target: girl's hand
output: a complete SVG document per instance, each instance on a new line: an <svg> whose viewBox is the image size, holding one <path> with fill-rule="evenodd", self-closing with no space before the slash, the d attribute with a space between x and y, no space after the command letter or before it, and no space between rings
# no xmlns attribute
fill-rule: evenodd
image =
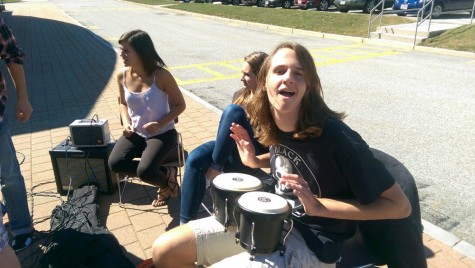
<svg viewBox="0 0 475 268"><path fill-rule="evenodd" d="M157 122L150 122L143 125L145 126L142 127L145 131L149 133L153 133L158 132L161 128L160 124Z"/></svg>
<svg viewBox="0 0 475 268"><path fill-rule="evenodd" d="M318 216L319 209L322 204L318 200L314 195L309 186L307 182L298 175L296 174L286 174L282 175L282 179L281 183L285 185L287 188L292 189L294 194L298 197L304 208L306 214L312 216Z"/></svg>
<svg viewBox="0 0 475 268"><path fill-rule="evenodd" d="M255 149L247 131L240 125L233 122L230 128L232 133L230 135L232 139L236 142L237 148L242 162L247 166L252 166L252 163L256 163L257 159L255 153Z"/></svg>
<svg viewBox="0 0 475 268"><path fill-rule="evenodd" d="M128 137L130 137L134 132L134 131L133 127L129 124L128 124L124 126L123 131L123 136Z"/></svg>

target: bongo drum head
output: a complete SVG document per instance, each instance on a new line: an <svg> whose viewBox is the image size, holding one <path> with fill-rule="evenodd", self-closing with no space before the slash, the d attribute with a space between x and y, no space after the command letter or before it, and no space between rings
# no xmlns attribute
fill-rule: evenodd
<svg viewBox="0 0 475 268"><path fill-rule="evenodd" d="M239 207L250 212L265 214L286 214L289 210L289 204L286 199L278 195L270 193L264 192L247 192L239 197L237 201Z"/></svg>
<svg viewBox="0 0 475 268"><path fill-rule="evenodd" d="M215 179L212 180L211 186L213 197L213 210L217 221L224 225L227 231L227 226L237 226L237 221L233 215L236 198L244 193L251 191L257 191L262 189L263 185L259 179L250 175L239 173L227 173L218 175Z"/></svg>
<svg viewBox="0 0 475 268"><path fill-rule="evenodd" d="M218 175L216 178L215 177L212 181L213 186L218 189L231 191L242 192L246 192L260 190L263 186L260 180L253 176L247 174L239 173L226 173Z"/></svg>

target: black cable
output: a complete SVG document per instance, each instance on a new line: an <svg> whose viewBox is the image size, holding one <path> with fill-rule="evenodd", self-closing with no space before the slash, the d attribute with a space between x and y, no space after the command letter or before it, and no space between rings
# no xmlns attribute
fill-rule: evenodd
<svg viewBox="0 0 475 268"><path fill-rule="evenodd" d="M94 114L92 118L93 121L95 122L99 122L99 118L98 114ZM95 118L97 119L94 119Z"/></svg>
<svg viewBox="0 0 475 268"><path fill-rule="evenodd" d="M69 179L69 184L67 194L68 200L66 203L59 194L50 191L46 191L35 193L34 190L38 187L51 183L55 183L55 180L48 181L39 183L31 188L28 194L31 198L31 219L34 219L34 199L39 196L44 197L51 197L59 200L59 204L53 210L50 216L43 217L33 222L33 226L40 223L50 220L50 230L41 232L36 231L31 243L36 243L38 240L46 238L43 242L44 247L39 247L26 256L22 258L22 264L26 260L33 257L32 263L34 263L34 267L38 265L39 257L49 250L54 247L53 239L55 234L62 229L74 227L75 230L79 230L86 226L87 230L92 233L91 225L93 224L90 220L91 216L97 218L97 227L101 227L97 215L97 211L88 206L96 203L85 204L84 202L88 201L88 197L92 195L93 191L92 188L82 195L77 197L71 196L70 194L74 187L72 187L72 179L70 172L70 162L68 157L68 153L71 137L68 136L62 145L65 146L66 172ZM84 168L86 172L89 186L89 179L88 165L91 170L93 176L97 179L91 164L89 161L90 151L87 152ZM57 216L65 218L59 218L61 222L53 230L52 225ZM85 198L81 203L80 198ZM64 213L59 216L58 213ZM24 157L22 163L24 163Z"/></svg>
<svg viewBox="0 0 475 268"><path fill-rule="evenodd" d="M19 160L19 165L22 165L24 163L25 159L26 158L24 154L18 151L16 151L16 154L21 156L22 158L20 162ZM19 158L17 155L17 159Z"/></svg>
<svg viewBox="0 0 475 268"><path fill-rule="evenodd" d="M93 177L97 183L97 185L99 181L89 161L89 157L91 152L90 150L92 149L88 149L88 153L86 157L85 164L84 162L85 173L87 177L87 183L88 187L91 183L90 178L87 167L88 165L90 169ZM90 121L90 126L92 130L92 126L93 122L99 123L99 118L98 114L94 114ZM93 131L90 131L89 134L89 147L92 147L93 143Z"/></svg>
<svg viewBox="0 0 475 268"><path fill-rule="evenodd" d="M95 216L97 220L97 228L101 227L97 214L98 211L90 208L91 205L95 207L98 205L93 202L86 203L89 199L87 198L93 195L93 189L90 189L80 196L70 198L67 202L63 202L60 197L52 195L49 193L33 193L34 188L45 184L55 182L53 181L47 181L34 186L31 190L32 204L34 204L33 200L35 196L50 196L58 198L61 200L61 204L56 206L53 210L51 216L40 220L43 222L50 218L51 222L51 226L49 231L38 232L32 239L32 243L45 238L47 239L42 243L44 247L39 247L31 252L30 254L22 258L21 262L23 263L28 259L34 257L36 258L31 261L36 268L38 266L39 256L42 256L50 250L57 244L53 241L55 233L68 228L72 228L75 230L81 230L85 225L91 234L94 230L91 229L92 223L90 219ZM55 219L59 219L60 224L52 228L53 221L59 222ZM33 208L32 210L32 219L33 217ZM83 216L83 220L79 218ZM63 213L60 216L59 213Z"/></svg>

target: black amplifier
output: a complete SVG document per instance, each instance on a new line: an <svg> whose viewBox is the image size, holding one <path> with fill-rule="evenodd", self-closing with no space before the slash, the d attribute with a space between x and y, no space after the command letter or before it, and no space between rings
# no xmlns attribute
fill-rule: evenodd
<svg viewBox="0 0 475 268"><path fill-rule="evenodd" d="M113 194L117 187L116 179L116 174L111 171L108 166L108 158L115 143L109 143L105 146L101 147L74 147L69 140L65 140L49 151L52 163L58 193L65 195L69 190L73 191L83 185L93 184L97 186L100 193Z"/></svg>

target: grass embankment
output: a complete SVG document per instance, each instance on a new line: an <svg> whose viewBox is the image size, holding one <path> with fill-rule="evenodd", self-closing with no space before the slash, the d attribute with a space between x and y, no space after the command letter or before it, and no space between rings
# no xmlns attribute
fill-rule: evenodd
<svg viewBox="0 0 475 268"><path fill-rule="evenodd" d="M473 52L475 53L475 24L471 25L467 25L450 30L445 32L438 36L431 38L425 40L421 43L419 45L431 47L444 48L454 50Z"/></svg>
<svg viewBox="0 0 475 268"><path fill-rule="evenodd" d="M202 14L273 25L320 32L359 37L367 37L369 15L360 13L357 14L353 13L346 14L337 12L329 12L307 11L291 9L261 8L242 6L223 5L195 4L194 3L186 4L177 1L169 0L129 0L129 1L152 5L169 5L168 8L187 11ZM446 31L442 35L428 39L418 45L465 51L475 52L475 25L469 25ZM407 18L391 16L385 16L383 19L383 25L390 25L414 22ZM373 23L371 31L374 31L378 23Z"/></svg>
<svg viewBox="0 0 475 268"><path fill-rule="evenodd" d="M266 8L261 8L245 6L198 4L191 3L187 4L182 3L171 0L133 0L133 2L138 2L146 4L152 4L159 5L176 3L166 7L168 8L221 17L252 22L267 24L298 29L327 33L337 34L360 37L366 37L368 32L368 15L364 14L346 14L335 12L329 12L307 11L296 9ZM406 18L394 17L388 17L383 20L384 25L407 23L413 21ZM376 23L374 23L372 31L376 29Z"/></svg>

